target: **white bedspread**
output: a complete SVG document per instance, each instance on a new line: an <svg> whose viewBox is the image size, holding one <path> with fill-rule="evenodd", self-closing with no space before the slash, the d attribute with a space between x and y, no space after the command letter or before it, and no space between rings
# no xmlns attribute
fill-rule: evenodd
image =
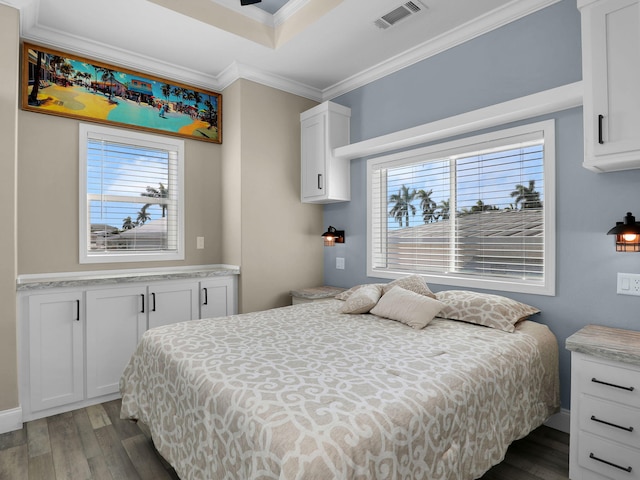
<svg viewBox="0 0 640 480"><path fill-rule="evenodd" d="M138 419L149 425L157 450L171 463L182 480L229 479L364 479L474 479L502 460L509 444L537 427L558 408L558 343L546 326L527 321L519 324L516 333L506 333L485 327L435 318L424 330L415 330L403 324L371 315L337 314L341 301L331 300L230 317L186 322L147 331L121 378L122 418Z"/></svg>

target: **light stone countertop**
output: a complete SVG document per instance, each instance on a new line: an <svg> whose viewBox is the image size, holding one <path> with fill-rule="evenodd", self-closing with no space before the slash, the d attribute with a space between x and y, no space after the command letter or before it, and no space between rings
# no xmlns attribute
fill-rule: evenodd
<svg viewBox="0 0 640 480"><path fill-rule="evenodd" d="M595 325L588 325L566 339L565 345L568 350L606 359L640 366L640 332Z"/></svg>
<svg viewBox="0 0 640 480"><path fill-rule="evenodd" d="M54 274L24 275L18 277L16 284L17 291L28 291L68 287L81 287L99 285L107 285L170 280L205 278L234 275L240 274L240 267L231 265L208 265L199 267L156 268L133 270L79 272Z"/></svg>

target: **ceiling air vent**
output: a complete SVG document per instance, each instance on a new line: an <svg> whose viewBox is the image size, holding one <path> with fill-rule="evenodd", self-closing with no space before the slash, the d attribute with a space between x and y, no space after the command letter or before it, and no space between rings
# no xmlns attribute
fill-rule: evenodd
<svg viewBox="0 0 640 480"><path fill-rule="evenodd" d="M426 7L417 1L410 1L403 4L374 21L376 26L382 29L386 29L407 18L412 15L427 9Z"/></svg>

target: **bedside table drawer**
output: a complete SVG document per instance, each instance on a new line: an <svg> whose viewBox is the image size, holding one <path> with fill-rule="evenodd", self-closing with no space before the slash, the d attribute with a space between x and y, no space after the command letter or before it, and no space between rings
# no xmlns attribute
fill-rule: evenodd
<svg viewBox="0 0 640 480"><path fill-rule="evenodd" d="M607 478L618 480L640 480L640 451L603 439L585 432L580 432L578 441L580 446L578 456L578 462L580 466L595 472Z"/></svg>
<svg viewBox="0 0 640 480"><path fill-rule="evenodd" d="M579 424L580 430L585 431L640 449L640 410L586 395L581 395L580 399Z"/></svg>
<svg viewBox="0 0 640 480"><path fill-rule="evenodd" d="M604 361L595 361L581 358L579 367L573 370L577 375L577 383L578 391L583 393L632 406L640 406L640 372L638 369L628 368L618 363L615 364Z"/></svg>

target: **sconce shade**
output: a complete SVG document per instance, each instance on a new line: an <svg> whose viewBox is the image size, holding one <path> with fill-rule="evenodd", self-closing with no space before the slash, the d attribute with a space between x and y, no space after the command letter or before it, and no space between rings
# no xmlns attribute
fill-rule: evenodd
<svg viewBox="0 0 640 480"><path fill-rule="evenodd" d="M631 212L627 212L623 222L616 222L615 226L606 233L610 235L616 235L616 251L621 252L640 252L640 224L636 222L635 218Z"/></svg>
<svg viewBox="0 0 640 480"><path fill-rule="evenodd" d="M324 240L324 246L333 246L337 243L344 243L344 238L345 234L344 230L337 230L333 227L329 225L327 232L323 233L322 236Z"/></svg>

